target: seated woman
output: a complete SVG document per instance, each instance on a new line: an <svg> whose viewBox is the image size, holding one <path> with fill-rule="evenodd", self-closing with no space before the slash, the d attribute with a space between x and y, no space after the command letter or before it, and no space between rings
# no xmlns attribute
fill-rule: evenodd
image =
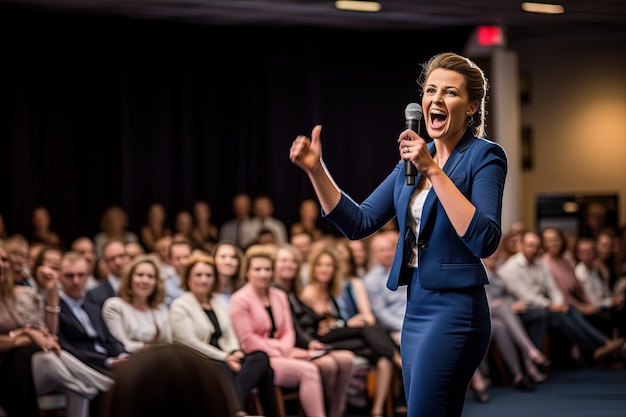
<svg viewBox="0 0 626 417"><path fill-rule="evenodd" d="M302 314L301 303L298 298L300 286L300 273L301 261L299 249L288 243L281 243L277 245L275 267L274 286L283 290L287 293L292 311L296 340L296 346L310 351L325 350L329 347L302 329L297 318ZM322 378L327 406L330 411L329 414L343 416L347 402L348 387L354 368L354 355L350 350L330 349L328 353L312 360L319 368Z"/></svg>
<svg viewBox="0 0 626 417"><path fill-rule="evenodd" d="M265 416L278 416L273 380L274 374L266 354L259 350L242 351L230 320L228 307L223 300L218 297L217 275L214 258L207 255L193 255L188 260L181 278L181 283L184 293L173 301L170 307L170 321L174 342L184 345L196 351L220 367L230 378L237 394L239 410L244 410L252 388L258 388L263 409Z"/></svg>
<svg viewBox="0 0 626 417"><path fill-rule="evenodd" d="M327 246L313 251L309 257L309 279L300 296L306 314L300 317L300 324L311 334L323 342L339 348L352 350L357 356L365 357L371 365L375 365L377 372L376 382L377 386L371 415L383 415L384 403L392 384L394 365L401 369L401 359L399 350L386 328L375 323L373 316L368 310L368 305L365 298L360 299L360 304L352 308L355 314L348 316L339 304L343 304L342 291L342 272L338 253L333 247ZM357 291L363 296L363 291Z"/></svg>
<svg viewBox="0 0 626 417"><path fill-rule="evenodd" d="M169 320L169 311L164 303L165 291L163 281L160 275L160 265L156 257L152 255L138 255L124 267L121 277L118 296L105 299L102 310L102 316L111 334L124 345L125 350L131 354L151 345L172 342L172 337Z"/></svg>
<svg viewBox="0 0 626 417"><path fill-rule="evenodd" d="M242 250L234 243L229 241L221 240L213 247L213 256L215 260L218 276L219 297L225 301L229 305L231 294L239 288L242 284L240 281L240 273L243 256Z"/></svg>
<svg viewBox="0 0 626 417"><path fill-rule="evenodd" d="M275 372L274 385L286 388L298 388L300 404L308 417L326 417L323 386L319 369L315 364L310 361L311 353L306 349L295 347L295 334L289 302L285 292L271 286L275 264L275 251L269 246L252 245L245 253L243 270L248 283L232 294L230 305L231 321L245 353L260 350L266 352L270 359L270 363Z"/></svg>
<svg viewBox="0 0 626 417"><path fill-rule="evenodd" d="M2 386L1 394L2 406L9 411L9 415L30 416L34 417L38 415L36 395L60 391L65 393L67 401L66 417L87 417L89 409L89 402L100 392L107 391L113 383L112 379L92 369L60 347L56 336L50 332L48 327L58 328L59 305L46 304L41 294L34 289L24 287L14 291L13 281L9 275L6 263L7 253L4 247L0 244L0 356L0 381L11 381L8 387ZM51 293L58 281L58 272L51 269L46 271L49 275L48 301L54 298ZM41 262L35 262L33 274L43 274Z"/></svg>

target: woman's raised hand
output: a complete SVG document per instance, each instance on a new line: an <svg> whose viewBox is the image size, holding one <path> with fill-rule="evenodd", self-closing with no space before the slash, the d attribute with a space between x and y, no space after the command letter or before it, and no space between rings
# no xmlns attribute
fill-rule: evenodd
<svg viewBox="0 0 626 417"><path fill-rule="evenodd" d="M321 164L322 155L320 137L322 126L317 124L313 129L311 134L311 138L301 135L297 136L292 145L290 151L290 160L307 172L311 172L317 169Z"/></svg>

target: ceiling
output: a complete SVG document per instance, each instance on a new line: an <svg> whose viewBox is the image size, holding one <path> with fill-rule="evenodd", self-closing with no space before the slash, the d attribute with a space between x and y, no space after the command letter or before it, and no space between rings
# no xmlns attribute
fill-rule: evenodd
<svg viewBox="0 0 626 417"><path fill-rule="evenodd" d="M580 37L612 38L617 37L626 39L626 0L545 0L565 6L565 14L552 16L533 14L522 11L518 0L379 0L383 9L377 13L346 12L335 9L333 0L4 0L4 3L17 3L46 10L117 15L143 19L173 20L204 24L292 26L296 25L336 27L358 30L420 30L443 29L452 27L497 24L503 26L507 40L515 42L555 40L560 39L574 41Z"/></svg>

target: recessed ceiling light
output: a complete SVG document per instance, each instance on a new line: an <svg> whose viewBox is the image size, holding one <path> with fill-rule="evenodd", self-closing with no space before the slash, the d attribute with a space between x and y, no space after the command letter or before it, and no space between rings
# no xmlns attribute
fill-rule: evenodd
<svg viewBox="0 0 626 417"><path fill-rule="evenodd" d="M381 4L376 1L347 0L339 0L335 2L335 7L340 10L350 11L367 12L377 12L381 10Z"/></svg>
<svg viewBox="0 0 626 417"><path fill-rule="evenodd" d="M539 3L527 2L523 2L521 5L522 10L532 13L549 14L560 14L564 13L564 6L557 4Z"/></svg>

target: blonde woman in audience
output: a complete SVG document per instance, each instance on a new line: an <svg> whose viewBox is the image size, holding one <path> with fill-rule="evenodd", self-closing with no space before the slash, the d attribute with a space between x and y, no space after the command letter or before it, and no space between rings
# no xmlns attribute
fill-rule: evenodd
<svg viewBox="0 0 626 417"><path fill-rule="evenodd" d="M274 375L267 355L259 350L245 352L241 349L230 320L228 306L217 294L219 289L214 259L210 256L199 254L189 258L183 272L181 284L185 292L171 303L170 316L173 338L176 343L189 347L219 366L229 377L237 394L239 410L244 410L252 388L258 388L265 416L276 416L277 412L273 381Z"/></svg>
<svg viewBox="0 0 626 417"><path fill-rule="evenodd" d="M375 395L371 412L371 416L382 416L386 397L391 388L394 374L394 365L401 370L401 360L400 353L389 332L384 326L377 324L370 309L366 291L358 285L354 288L355 302L347 311L342 294L342 272L339 255L333 247L327 246L312 252L309 259L309 281L300 294L300 298L304 304L307 315L300 318L300 324L318 339L336 348L350 349L358 356L365 357L376 369L377 374Z"/></svg>
<svg viewBox="0 0 626 417"><path fill-rule="evenodd" d="M330 410L337 410L338 415L342 415L347 403L348 387L354 368L354 355L350 350L333 349L327 350L328 346L308 333L300 326L299 319L304 313L298 295L301 289L300 274L301 263L300 252L295 246L287 243L281 243L277 245L275 267L274 286L283 290L287 293L292 311L296 340L296 346L310 351L325 350L329 353L312 360L319 367L323 382L326 401Z"/></svg>
<svg viewBox="0 0 626 417"><path fill-rule="evenodd" d="M165 291L163 281L160 275L160 266L158 260L152 255L141 254L137 256L124 267L117 296L106 299L102 308L102 316L111 334L124 345L125 350L131 354L152 345L172 342L172 337L169 320L169 313L164 302Z"/></svg>
<svg viewBox="0 0 626 417"><path fill-rule="evenodd" d="M230 308L231 320L243 351L248 352L259 350L266 352L270 359L270 363L275 375L274 384L284 388L298 388L300 404L308 417L326 417L323 385L319 369L311 360L313 352L295 346L296 338L289 301L285 292L271 285L274 274L275 258L275 250L269 246L253 245L246 251L245 258L244 273L247 284L232 294ZM328 410L334 415L338 410Z"/></svg>

